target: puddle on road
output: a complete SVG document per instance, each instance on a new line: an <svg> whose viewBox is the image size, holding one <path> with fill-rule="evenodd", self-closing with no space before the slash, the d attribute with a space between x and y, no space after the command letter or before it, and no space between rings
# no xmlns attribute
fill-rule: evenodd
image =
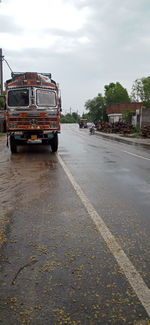
<svg viewBox="0 0 150 325"><path fill-rule="evenodd" d="M117 162L112 160L107 160L106 162L110 164L115 164Z"/></svg>
<svg viewBox="0 0 150 325"><path fill-rule="evenodd" d="M1 142L0 145L0 245L6 241L5 232L8 225L11 220L14 210L19 209L21 205L26 205L33 200L36 199L48 191L48 187L50 186L49 182L47 181L50 176L51 171L53 173L57 168L58 163L57 156L48 151L44 151L41 147L36 149L33 153L31 152L22 152L15 155L11 155L9 149L5 149L5 144Z"/></svg>

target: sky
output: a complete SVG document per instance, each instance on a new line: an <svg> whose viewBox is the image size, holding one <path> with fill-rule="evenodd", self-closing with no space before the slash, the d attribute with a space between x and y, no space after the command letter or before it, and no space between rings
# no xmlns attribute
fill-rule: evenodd
<svg viewBox="0 0 150 325"><path fill-rule="evenodd" d="M59 83L62 95L62 106L64 114L71 112L85 113L85 102L100 93L104 94L104 86L112 82L120 82L128 91L130 96L132 85L136 79L149 76L150 54L150 0L54 0L0 0L0 47L5 58L14 72L51 72L53 79ZM10 71L4 60L3 67L4 81L10 78Z"/></svg>

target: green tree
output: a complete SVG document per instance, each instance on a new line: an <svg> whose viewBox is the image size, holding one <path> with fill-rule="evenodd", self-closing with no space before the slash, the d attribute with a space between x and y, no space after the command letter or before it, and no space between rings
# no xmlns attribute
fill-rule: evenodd
<svg viewBox="0 0 150 325"><path fill-rule="evenodd" d="M127 122L131 123L132 119L132 116L136 113L133 111L128 109L128 110L123 111L122 113L123 119Z"/></svg>
<svg viewBox="0 0 150 325"><path fill-rule="evenodd" d="M73 112L72 115L72 119L73 117L74 121L78 123L80 118L80 117L77 112Z"/></svg>
<svg viewBox="0 0 150 325"><path fill-rule="evenodd" d="M89 111L89 115L92 122L97 122L101 121L106 120L106 108L104 103L104 99L102 95L100 94L98 94L98 96L93 98L93 99L86 101L85 105L85 109Z"/></svg>
<svg viewBox="0 0 150 325"><path fill-rule="evenodd" d="M135 80L134 85L133 83L131 95L132 101L141 102L143 102L144 106L149 107L150 107L150 76Z"/></svg>
<svg viewBox="0 0 150 325"><path fill-rule="evenodd" d="M83 119L87 119L88 123L89 121L90 123L91 119L89 111L88 113L83 113L82 116Z"/></svg>
<svg viewBox="0 0 150 325"><path fill-rule="evenodd" d="M80 118L80 116L75 112L71 113L73 114L68 113L65 115L62 114L61 117L61 123L78 123Z"/></svg>
<svg viewBox="0 0 150 325"><path fill-rule="evenodd" d="M4 99L4 98L0 96L0 108L3 107L4 107L4 102L5 104Z"/></svg>
<svg viewBox="0 0 150 325"><path fill-rule="evenodd" d="M131 102L130 101L130 100L127 90L118 82L114 83L110 83L109 85L105 85L104 88L105 94L105 98L106 106L109 107L114 104L127 103Z"/></svg>

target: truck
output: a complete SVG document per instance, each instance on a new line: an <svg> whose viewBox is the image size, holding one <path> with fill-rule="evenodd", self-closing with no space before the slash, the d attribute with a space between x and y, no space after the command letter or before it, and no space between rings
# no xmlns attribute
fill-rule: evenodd
<svg viewBox="0 0 150 325"><path fill-rule="evenodd" d="M79 122L79 128L87 128L87 119L81 118Z"/></svg>
<svg viewBox="0 0 150 325"><path fill-rule="evenodd" d="M54 81L51 76L51 73L26 72L12 73L11 75L11 79L7 80L5 84L6 90L6 122L7 136L9 139L11 153L17 153L17 146L32 143L38 143L50 145L52 153L58 151L58 135L60 131L61 97L60 93L59 84Z"/></svg>

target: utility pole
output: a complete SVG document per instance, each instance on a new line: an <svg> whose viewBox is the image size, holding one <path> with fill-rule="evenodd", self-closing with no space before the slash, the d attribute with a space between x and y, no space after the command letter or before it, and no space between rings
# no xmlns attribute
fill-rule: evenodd
<svg viewBox="0 0 150 325"><path fill-rule="evenodd" d="M2 52L2 48L0 48L0 95L4 94L3 93L3 59Z"/></svg>

